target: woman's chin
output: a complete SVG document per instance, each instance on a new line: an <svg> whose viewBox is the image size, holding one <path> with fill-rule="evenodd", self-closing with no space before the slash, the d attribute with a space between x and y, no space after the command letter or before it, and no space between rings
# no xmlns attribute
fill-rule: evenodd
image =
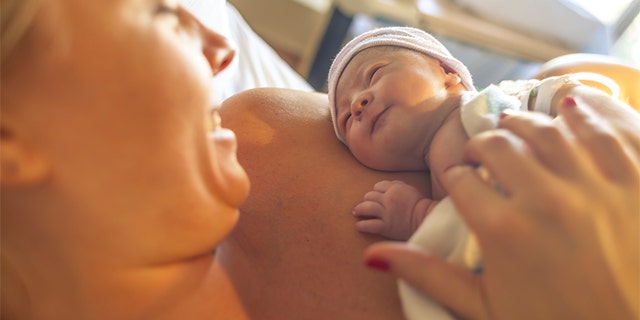
<svg viewBox="0 0 640 320"><path fill-rule="evenodd" d="M229 206L237 209L248 196L250 187L250 183L247 175L243 168L236 162L237 166L232 170L227 167L219 179L219 183L220 187L218 188L221 199Z"/></svg>
<svg viewBox="0 0 640 320"><path fill-rule="evenodd" d="M212 252L223 242L232 231L237 223L239 218L239 209L229 208L223 212L219 212L225 217L217 217L217 223L214 227L218 230L211 230L210 235L215 235L215 239L211 239L213 248Z"/></svg>
<svg viewBox="0 0 640 320"><path fill-rule="evenodd" d="M245 199L248 195L250 184L247 173L237 160L237 144L235 135L231 130L220 128L212 132L208 135L214 146L212 163L214 178L213 176L214 192L228 205L236 209Z"/></svg>

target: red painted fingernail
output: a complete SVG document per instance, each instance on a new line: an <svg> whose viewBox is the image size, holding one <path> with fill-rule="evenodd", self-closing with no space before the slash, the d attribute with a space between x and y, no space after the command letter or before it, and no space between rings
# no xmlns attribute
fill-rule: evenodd
<svg viewBox="0 0 640 320"><path fill-rule="evenodd" d="M377 258L372 258L367 260L366 261L366 265L371 268L377 269L381 271L387 271L390 269L390 265L387 261Z"/></svg>
<svg viewBox="0 0 640 320"><path fill-rule="evenodd" d="M573 96L568 96L563 99L562 104L564 107L568 107L572 108L577 106L577 104Z"/></svg>
<svg viewBox="0 0 640 320"><path fill-rule="evenodd" d="M499 117L501 119L503 119L509 116L514 114L514 110L512 109L506 109L502 111Z"/></svg>

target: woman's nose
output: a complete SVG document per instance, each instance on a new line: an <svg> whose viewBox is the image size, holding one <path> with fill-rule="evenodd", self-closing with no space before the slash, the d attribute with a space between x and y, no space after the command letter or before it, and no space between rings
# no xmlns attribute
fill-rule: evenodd
<svg viewBox="0 0 640 320"><path fill-rule="evenodd" d="M202 25L203 48L202 48L204 56L207 58L214 75L216 75L221 72L229 66L233 59L236 51L225 37L203 26Z"/></svg>
<svg viewBox="0 0 640 320"><path fill-rule="evenodd" d="M372 102L373 97L368 93L364 92L359 94L358 94L352 102L351 107L351 112L354 117L359 118L360 118L366 107L369 106Z"/></svg>

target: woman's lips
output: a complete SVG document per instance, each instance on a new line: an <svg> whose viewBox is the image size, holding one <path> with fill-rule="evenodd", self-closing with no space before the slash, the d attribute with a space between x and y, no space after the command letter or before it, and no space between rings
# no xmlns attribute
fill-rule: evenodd
<svg viewBox="0 0 640 320"><path fill-rule="evenodd" d="M215 177L213 179L218 187L216 191L227 205L233 207L237 207L248 196L249 182L248 177L244 169L237 160L237 139L234 131L219 126L219 125L208 132L208 138L211 143L211 148L212 164ZM212 126L216 125L214 120Z"/></svg>
<svg viewBox="0 0 640 320"><path fill-rule="evenodd" d="M210 117L208 128L209 136L211 139L218 140L231 140L235 142L236 137L234 132L221 126L221 118L217 109L213 109L211 112Z"/></svg>
<svg viewBox="0 0 640 320"><path fill-rule="evenodd" d="M207 131L212 132L217 130L221 128L221 118L217 109L212 109L209 116L209 120L207 123Z"/></svg>
<svg viewBox="0 0 640 320"><path fill-rule="evenodd" d="M213 140L220 141L230 141L234 143L235 145L236 138L235 134L232 130L220 127L216 128L213 128L215 129L209 131L209 138Z"/></svg>

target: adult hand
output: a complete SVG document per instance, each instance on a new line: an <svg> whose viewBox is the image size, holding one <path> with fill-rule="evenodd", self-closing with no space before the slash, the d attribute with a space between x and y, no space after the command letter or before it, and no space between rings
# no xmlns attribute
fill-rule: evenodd
<svg viewBox="0 0 640 320"><path fill-rule="evenodd" d="M449 169L443 177L443 183L469 227L476 235L483 255L484 269L483 274L473 274L416 248L400 244L382 243L370 247L364 255L368 265L388 270L393 274L404 279L464 319L637 319L640 315L640 167L636 144L640 144L640 135L621 137L607 121L594 115L589 106L579 99L566 98L559 111L571 133L564 132L546 116L532 113L520 113L507 116L498 123L502 129L488 132L472 139L465 150L467 163L484 165L505 191L500 193L486 183L471 167L462 166Z"/></svg>

